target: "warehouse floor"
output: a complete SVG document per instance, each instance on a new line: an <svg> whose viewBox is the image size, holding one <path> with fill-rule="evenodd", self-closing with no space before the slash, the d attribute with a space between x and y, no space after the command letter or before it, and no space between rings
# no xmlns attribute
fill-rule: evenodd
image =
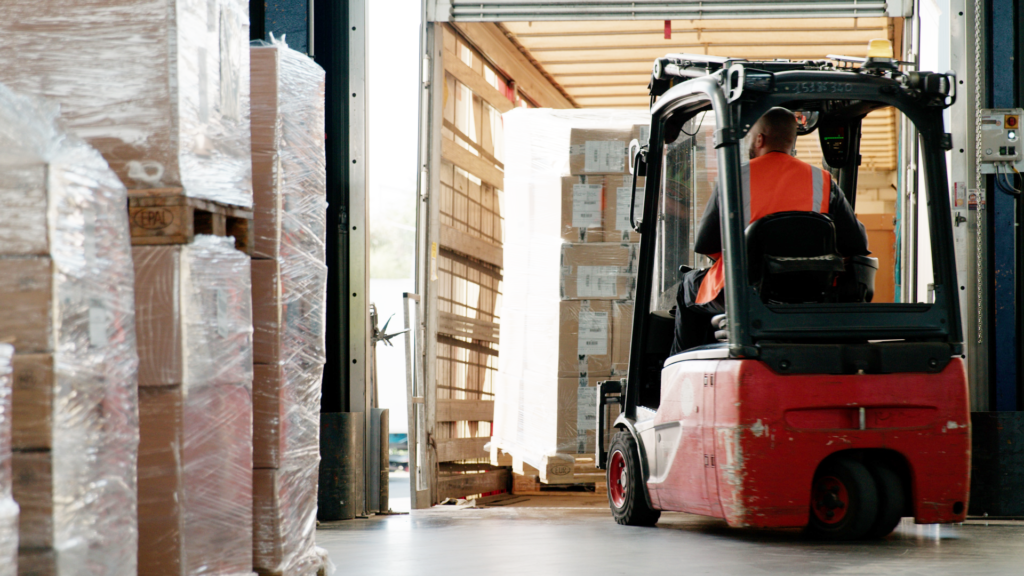
<svg viewBox="0 0 1024 576"><path fill-rule="evenodd" d="M483 506L442 506L406 514L323 524L317 534L318 544L327 549L338 574L423 576L494 575L611 575L652 576L662 574L760 575L764 574L920 575L957 574L986 575L1021 574L1024 560L1024 522L1004 520L972 520L957 526L915 526L909 518L885 541L843 544L807 541L795 532L730 529L721 521L680 513L665 513L656 529L617 526L610 518L604 496L490 497Z"/></svg>

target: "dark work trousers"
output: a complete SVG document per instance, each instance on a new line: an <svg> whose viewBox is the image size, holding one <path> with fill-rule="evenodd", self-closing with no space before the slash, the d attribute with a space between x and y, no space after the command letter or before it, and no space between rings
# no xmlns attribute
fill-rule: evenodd
<svg viewBox="0 0 1024 576"><path fill-rule="evenodd" d="M721 292L712 302L697 305L695 301L702 281L708 269L687 271L684 275L678 290L675 320L675 333L670 354L673 355L694 347L715 342L714 329L710 323L713 316L724 313L724 296Z"/></svg>

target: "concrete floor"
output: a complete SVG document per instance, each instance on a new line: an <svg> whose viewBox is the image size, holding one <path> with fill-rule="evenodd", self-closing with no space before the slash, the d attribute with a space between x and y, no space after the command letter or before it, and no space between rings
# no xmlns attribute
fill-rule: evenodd
<svg viewBox="0 0 1024 576"><path fill-rule="evenodd" d="M973 521L954 526L917 526L908 518L889 539L875 542L838 544L807 541L796 532L729 529L722 521L680 513L664 513L656 528L623 527L612 522L604 496L495 496L476 506L442 506L406 514L324 524L317 531L318 544L328 550L337 575L415 576L502 575L608 575L703 574L751 576L767 574L806 575L830 574L853 575L1024 575L1024 522L1003 520Z"/></svg>

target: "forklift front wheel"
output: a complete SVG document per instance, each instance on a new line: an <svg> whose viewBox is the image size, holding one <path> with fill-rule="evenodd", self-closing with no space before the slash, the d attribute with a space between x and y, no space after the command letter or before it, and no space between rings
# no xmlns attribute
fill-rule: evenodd
<svg viewBox="0 0 1024 576"><path fill-rule="evenodd" d="M813 480L808 530L811 535L822 539L833 540L856 540L864 537L875 524L878 514L878 493L874 479L868 469L858 461L847 458L837 458L820 466Z"/></svg>
<svg viewBox="0 0 1024 576"><path fill-rule="evenodd" d="M660 511L650 508L644 493L645 488L640 466L638 448L635 440L628 431L619 431L613 438L610 446L606 477L608 488L608 495L611 511L616 522L623 525L642 526L655 526L660 516Z"/></svg>

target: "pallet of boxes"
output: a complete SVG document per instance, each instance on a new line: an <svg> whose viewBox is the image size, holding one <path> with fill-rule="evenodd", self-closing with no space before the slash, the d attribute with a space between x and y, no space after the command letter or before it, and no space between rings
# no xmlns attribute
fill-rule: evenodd
<svg viewBox="0 0 1024 576"><path fill-rule="evenodd" d="M254 445L253 460L254 568L261 574L303 575L315 573L320 564L315 545L319 451L319 421L322 372L326 359L325 336L326 267L325 260L326 208L324 130L325 73L313 60L279 42L251 47L252 95L252 127L255 243L252 263L254 340Z"/></svg>
<svg viewBox="0 0 1024 576"><path fill-rule="evenodd" d="M0 316L0 376L0 536L0 574L48 575L66 574L129 575L136 574L136 468L139 437L138 420L136 339L125 188L98 152L67 132L58 121L58 106L39 98L18 94L0 84ZM12 495L21 511L13 541L8 530L13 510L7 498Z"/></svg>
<svg viewBox="0 0 1024 576"><path fill-rule="evenodd" d="M25 527L34 510L22 502L21 548L54 549L57 574L135 574L153 575L252 573L252 335L250 261L253 239L249 92L248 3L243 0L98 1L85 3L8 1L0 28L0 82L59 104L62 122L100 152L117 177L118 253L104 236L98 209L86 206L66 223L80 225L67 266L80 265L105 287L84 293L81 309L66 309L60 284L91 286L61 268L59 242L49 242L50 269L42 260L24 274L19 286L38 285L58 302L48 313L71 324L66 345L61 332L43 333L26 348L16 342L15 384L33 379L54 379L53 397L38 400L53 409L52 434L51 443L41 429L25 447L24 466L15 454L16 483L33 471L40 486L51 486L54 522L29 533ZM72 507L95 500L90 494L63 495L65 474L105 495L123 486L132 496L131 505L104 505L96 525L59 524L57 502ZM130 463L119 464L88 445L94 433L109 437L123 415L128 436L118 444L132 450ZM119 469L102 483L80 473L94 457ZM103 343L131 342L131 354L102 360L95 351ZM34 353L31 375L21 378L17 360L23 350ZM81 189L81 178L55 179L52 167L42 182ZM110 390L130 385L124 395L131 408L121 408ZM70 454L50 470L46 449ZM136 533L134 450L138 444L138 505ZM123 269L109 269L88 261L91 253L99 263L116 261ZM137 386L134 371L136 329L139 361ZM124 311L109 302L116 296L129 303ZM84 556L72 555L71 544L84 547ZM81 378L84 392L75 393L74 378ZM65 404L71 401L88 403L78 410ZM61 354L83 354L73 363ZM16 419L15 448L21 450ZM107 553L92 542L109 543ZM28 310L29 301L12 309Z"/></svg>
<svg viewBox="0 0 1024 576"><path fill-rule="evenodd" d="M595 468L594 455L598 431L596 406L598 382L624 377L628 362L639 238L629 225L629 208L633 200L632 177L628 171L627 149L630 141L646 133L645 114L619 111L514 110L504 115L506 142L506 193L502 327L491 463L513 465L515 491L538 491L541 484L604 484L604 472ZM643 178L639 178L636 205L642 205Z"/></svg>

